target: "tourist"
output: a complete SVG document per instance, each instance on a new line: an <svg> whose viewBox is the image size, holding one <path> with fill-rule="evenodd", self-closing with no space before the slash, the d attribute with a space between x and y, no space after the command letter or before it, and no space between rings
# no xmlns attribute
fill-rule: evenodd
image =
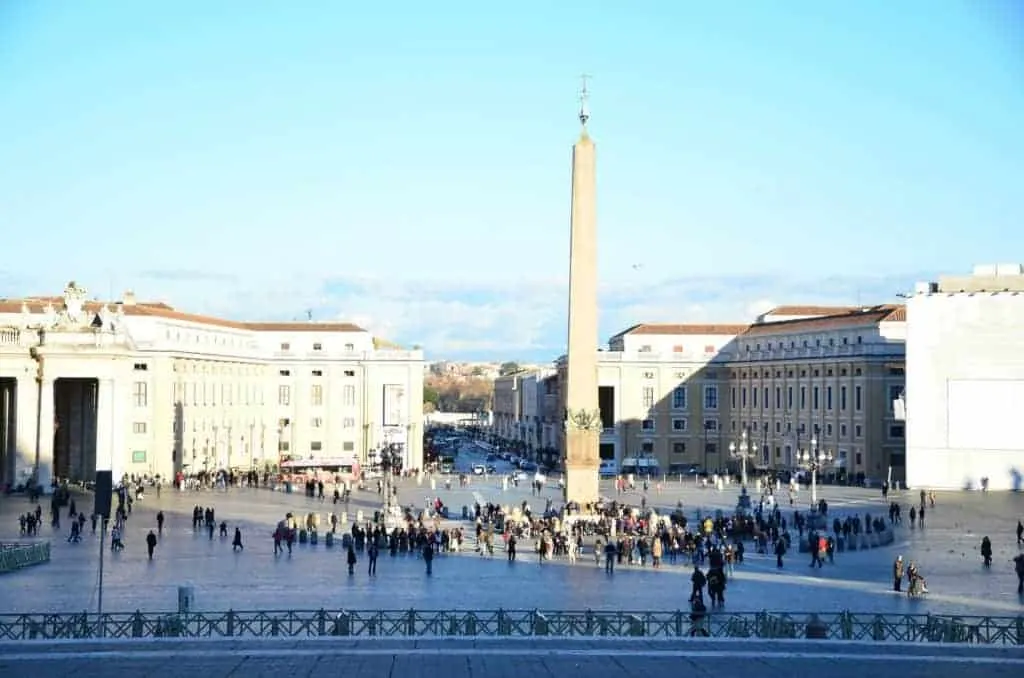
<svg viewBox="0 0 1024 678"><path fill-rule="evenodd" d="M148 559L151 560L153 559L153 555L158 541L155 533L151 530L147 533L146 542L148 554Z"/></svg>
<svg viewBox="0 0 1024 678"><path fill-rule="evenodd" d="M235 551L237 550L240 551L244 549L242 541L242 536L240 528L236 526L234 532L234 536L232 542L232 550Z"/></svg>

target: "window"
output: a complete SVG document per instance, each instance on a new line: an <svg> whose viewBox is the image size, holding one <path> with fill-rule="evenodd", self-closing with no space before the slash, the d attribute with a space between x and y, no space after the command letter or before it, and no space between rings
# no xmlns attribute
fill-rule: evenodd
<svg viewBox="0 0 1024 678"><path fill-rule="evenodd" d="M642 392L642 406L645 410L649 410L654 407L654 387L643 387Z"/></svg>
<svg viewBox="0 0 1024 678"><path fill-rule="evenodd" d="M737 408L737 391L736 387L731 387L730 392L730 404L731 408Z"/></svg>
<svg viewBox="0 0 1024 678"><path fill-rule="evenodd" d="M718 410L718 386L714 385L706 385L704 388L704 410Z"/></svg>
<svg viewBox="0 0 1024 678"><path fill-rule="evenodd" d="M279 441L279 451L284 452L285 452L289 451L290 445L289 446L289 441L287 441L281 440L283 441Z"/></svg>
<svg viewBox="0 0 1024 678"><path fill-rule="evenodd" d="M888 374L891 376L903 376L905 373L905 369L902 367L888 367Z"/></svg>
<svg viewBox="0 0 1024 678"><path fill-rule="evenodd" d="M775 387L775 409L781 409L782 405L782 392L781 387Z"/></svg>
<svg viewBox="0 0 1024 678"><path fill-rule="evenodd" d="M288 370L279 370L279 376L286 377L290 376L290 371Z"/></svg>
<svg viewBox="0 0 1024 678"><path fill-rule="evenodd" d="M345 441L342 445L343 451L348 452L353 452L355 448L354 442L350 441Z"/></svg>
<svg viewBox="0 0 1024 678"><path fill-rule="evenodd" d="M775 433L781 433L781 422L776 421L778 422L775 422Z"/></svg>
<svg viewBox="0 0 1024 678"><path fill-rule="evenodd" d="M861 438L862 436L862 425L858 424L854 427L855 438Z"/></svg>
<svg viewBox="0 0 1024 678"><path fill-rule="evenodd" d="M313 417L310 422L311 428L321 428L323 424L323 419L319 417Z"/></svg>
<svg viewBox="0 0 1024 678"><path fill-rule="evenodd" d="M316 377L320 377L324 376L322 370L316 369L318 370L312 370L312 376Z"/></svg>
<svg viewBox="0 0 1024 678"><path fill-rule="evenodd" d="M676 455L684 455L686 452L686 442L672 442L672 453Z"/></svg>
<svg viewBox="0 0 1024 678"><path fill-rule="evenodd" d="M826 436L831 437L833 434L833 425L830 423L826 425Z"/></svg>
<svg viewBox="0 0 1024 678"><path fill-rule="evenodd" d="M648 353L652 351L652 346L650 345L642 345L639 349L640 354L641 353Z"/></svg>
<svg viewBox="0 0 1024 678"><path fill-rule="evenodd" d="M313 350L316 351L321 351L322 349L322 344L320 343L314 343L313 346Z"/></svg>
<svg viewBox="0 0 1024 678"><path fill-rule="evenodd" d="M342 420L342 424L343 428L350 429L355 427L355 418L347 417Z"/></svg>
<svg viewBox="0 0 1024 678"><path fill-rule="evenodd" d="M132 426L134 434L145 434L147 431L147 426L146 422L134 422Z"/></svg>
<svg viewBox="0 0 1024 678"><path fill-rule="evenodd" d="M684 351L684 346L682 345L674 345L673 348L673 352L676 353L683 353Z"/></svg>
<svg viewBox="0 0 1024 678"><path fill-rule="evenodd" d="M752 407L756 409L758 406L758 395L759 389L755 387L751 387L752 403Z"/></svg>
<svg viewBox="0 0 1024 678"><path fill-rule="evenodd" d="M356 398L355 385L345 385L342 389L342 406L354 406Z"/></svg>
<svg viewBox="0 0 1024 678"><path fill-rule="evenodd" d="M710 433L714 433L718 432L718 419L704 419L704 428L706 432Z"/></svg>
<svg viewBox="0 0 1024 678"><path fill-rule="evenodd" d="M310 400L312 406L323 406L323 387L319 384L315 384L311 386Z"/></svg>
<svg viewBox="0 0 1024 678"><path fill-rule="evenodd" d="M854 408L857 412L862 410L862 387L858 385L854 387Z"/></svg>
<svg viewBox="0 0 1024 678"><path fill-rule="evenodd" d="M280 350L283 351L289 351L290 349L290 344L288 343L281 343L280 346Z"/></svg>
<svg viewBox="0 0 1024 678"><path fill-rule="evenodd" d="M889 399L888 397L887 408L889 413L893 413L894 409L894 402L900 398L903 394L903 387L899 385L890 385L888 388Z"/></svg>
<svg viewBox="0 0 1024 678"><path fill-rule="evenodd" d="M354 352L355 348L354 344L350 343L348 343L344 345L344 350L348 352Z"/></svg>
<svg viewBox="0 0 1024 678"><path fill-rule="evenodd" d="M286 385L279 385L278 401L279 405L286 406L290 405L290 386Z"/></svg>
<svg viewBox="0 0 1024 678"><path fill-rule="evenodd" d="M807 403L807 386L801 386L800 390L799 409L806 409Z"/></svg>
<svg viewBox="0 0 1024 678"><path fill-rule="evenodd" d="M641 423L642 430L649 431L654 430L655 426L655 423L653 419L644 419Z"/></svg>
<svg viewBox="0 0 1024 678"><path fill-rule="evenodd" d="M641 450L644 455L652 455L654 451L654 445L653 441L643 441L641 445Z"/></svg>
<svg viewBox="0 0 1024 678"><path fill-rule="evenodd" d="M677 410L683 410L687 409L687 387L682 385L674 388L672 396L672 409Z"/></svg>
<svg viewBox="0 0 1024 678"><path fill-rule="evenodd" d="M846 438L848 434L848 428L846 424L840 424L840 437L842 438Z"/></svg>
<svg viewBox="0 0 1024 678"><path fill-rule="evenodd" d="M148 386L146 382L135 382L133 386L133 402L136 407L146 407L148 403Z"/></svg>
<svg viewBox="0 0 1024 678"><path fill-rule="evenodd" d="M134 371L147 371L148 369L148 365L144 363L135 363L133 367Z"/></svg>
<svg viewBox="0 0 1024 678"><path fill-rule="evenodd" d="M343 375L346 377L355 377L355 371L353 370L344 370Z"/></svg>
<svg viewBox="0 0 1024 678"><path fill-rule="evenodd" d="M310 446L311 451L317 452L322 450L322 442L318 441L311 441Z"/></svg>
<svg viewBox="0 0 1024 678"><path fill-rule="evenodd" d="M889 437L893 439L903 439L905 436L905 426L902 424L893 424L889 426Z"/></svg>
<svg viewBox="0 0 1024 678"><path fill-rule="evenodd" d="M862 453L858 452L855 455L855 465L859 467L860 466L862 465Z"/></svg>
<svg viewBox="0 0 1024 678"><path fill-rule="evenodd" d="M813 389L813 409L818 410L820 405L819 398L819 387L815 386Z"/></svg>
<svg viewBox="0 0 1024 678"><path fill-rule="evenodd" d="M748 392L746 387L741 387L741 407L747 407L747 396Z"/></svg>
<svg viewBox="0 0 1024 678"><path fill-rule="evenodd" d="M680 418L672 419L672 430L675 432L685 432L687 429L687 419Z"/></svg>

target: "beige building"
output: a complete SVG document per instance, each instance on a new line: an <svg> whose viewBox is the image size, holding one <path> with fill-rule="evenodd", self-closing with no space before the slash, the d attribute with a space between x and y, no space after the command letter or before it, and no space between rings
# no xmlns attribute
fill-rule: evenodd
<svg viewBox="0 0 1024 678"><path fill-rule="evenodd" d="M808 449L815 438L821 451L829 452L835 460L831 471L878 480L905 480L905 432L903 423L897 420L893 405L905 388L906 311L903 306L883 305L871 307L781 307L763 316L737 339L735 350L729 360L729 419L726 434L730 442L738 442L745 430L754 452L753 461L759 467L792 469L797 465L797 452Z"/></svg>
<svg viewBox="0 0 1024 678"><path fill-rule="evenodd" d="M656 466L660 472L684 473L694 469L720 470L739 466L729 452L730 443L739 443L746 430L752 468L795 469L799 450L807 450L815 437L821 451L831 452L835 462L824 472L857 474L876 479L905 479L904 424L897 419L893 404L904 391L906 316L902 306L852 307L783 306L761 316L751 325L639 324L612 337L607 350L598 352L599 403L602 417L600 456L626 471L631 466ZM556 375L540 382L534 407L540 418L540 445L557 447L564 428L554 415L565 412L560 380L564 378L564 361L560 359ZM521 400L522 376L517 375L495 390L497 434L513 439L524 439L521 431L530 429Z"/></svg>
<svg viewBox="0 0 1024 678"><path fill-rule="evenodd" d="M264 323L240 322L180 312L161 302L139 302L128 292L118 303L88 301L85 291L71 282L62 296L0 300L0 476L4 482L23 483L37 466L41 484L53 477L90 480L97 469L111 469L117 479L124 474L172 476L177 471L262 468L285 455L302 458L368 457L384 444L400 444L406 466L416 467L422 458L422 390L424 367L423 352L386 348L364 329L347 323Z"/></svg>

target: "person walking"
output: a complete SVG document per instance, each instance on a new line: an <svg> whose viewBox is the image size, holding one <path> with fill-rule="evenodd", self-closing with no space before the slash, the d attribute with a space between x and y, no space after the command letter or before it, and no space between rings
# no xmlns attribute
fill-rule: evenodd
<svg viewBox="0 0 1024 678"><path fill-rule="evenodd" d="M367 551L368 561L368 576L376 576L376 569L379 552L379 549L375 539L370 541Z"/></svg>
<svg viewBox="0 0 1024 678"><path fill-rule="evenodd" d="M159 535L162 535L162 533L165 521L165 516L162 510L158 512L156 517L157 525L157 530Z"/></svg>
<svg viewBox="0 0 1024 678"><path fill-rule="evenodd" d="M148 559L152 561L154 553L158 540L156 534L151 530L147 534L146 540L148 555Z"/></svg>
<svg viewBox="0 0 1024 678"><path fill-rule="evenodd" d="M902 555L898 555L893 565L893 590L896 592L901 592L901 586L904 575L904 563Z"/></svg>
<svg viewBox="0 0 1024 678"><path fill-rule="evenodd" d="M428 542L423 549L423 556L426 566L426 573L428 576L432 575L432 563L434 556L434 550L432 545Z"/></svg>
<svg viewBox="0 0 1024 678"><path fill-rule="evenodd" d="M357 557L354 549L351 543L348 548L347 555L348 575L354 575L354 569L357 562Z"/></svg>
<svg viewBox="0 0 1024 678"><path fill-rule="evenodd" d="M242 542L242 535L239 527L236 526L232 543L232 551L241 550L245 550Z"/></svg>

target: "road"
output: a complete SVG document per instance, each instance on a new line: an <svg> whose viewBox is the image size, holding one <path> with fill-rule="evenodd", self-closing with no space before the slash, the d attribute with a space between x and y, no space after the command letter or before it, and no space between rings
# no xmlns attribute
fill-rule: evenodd
<svg viewBox="0 0 1024 678"><path fill-rule="evenodd" d="M667 675L723 675L732 678L769 678L794 675L828 675L832 678L853 678L868 672L875 678L928 678L955 673L960 678L997 678L1023 675L1024 648L923 645L914 646L883 644L799 641L728 641L574 640L554 639L493 640L380 640L350 641L327 639L241 641L233 640L187 640L45 643L0 643L0 676L43 678L101 676L105 678L191 678L199 674L205 678L337 675L341 667L355 675L380 676L473 678L570 675L603 678Z"/></svg>

